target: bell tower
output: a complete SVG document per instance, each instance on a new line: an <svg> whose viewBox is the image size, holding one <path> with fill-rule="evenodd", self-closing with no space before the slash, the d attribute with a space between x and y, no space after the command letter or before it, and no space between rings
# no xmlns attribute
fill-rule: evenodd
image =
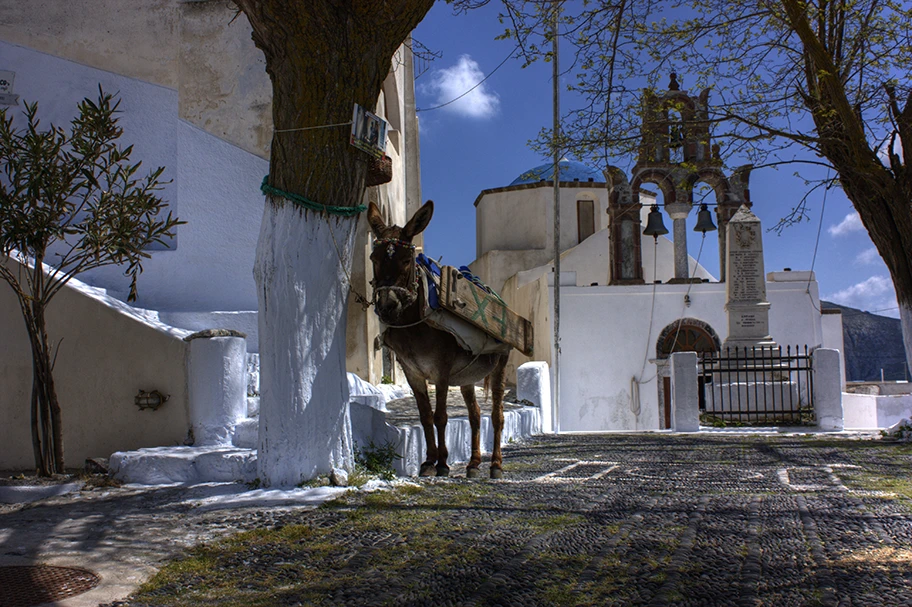
<svg viewBox="0 0 912 607"><path fill-rule="evenodd" d="M621 170L611 166L606 172L606 182L609 188L609 214L611 218L612 258L612 272L610 284L639 284L643 283L640 219L640 188L645 183L652 184L662 191L665 211L673 221L675 275L671 282L690 282L686 240L687 234L686 221L693 207L693 189L696 183L706 182L715 191L720 257L720 281L726 280L724 259L726 226L741 204L751 205L748 186L751 165L740 166L727 178L723 172L719 145L711 142L709 108L709 89L705 89L696 97L681 89L675 73L671 73L667 91L660 95L652 89L645 90L642 97L642 126L638 157L629 183Z"/></svg>

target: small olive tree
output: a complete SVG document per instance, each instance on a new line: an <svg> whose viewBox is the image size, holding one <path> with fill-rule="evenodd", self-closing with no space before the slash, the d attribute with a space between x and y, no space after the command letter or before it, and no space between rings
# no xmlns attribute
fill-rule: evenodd
<svg viewBox="0 0 912 607"><path fill-rule="evenodd" d="M32 353L31 431L37 472L44 476L64 471L64 455L60 406L52 377L58 349L51 346L46 328L46 310L51 300L76 274L107 265L123 265L131 283L129 300L135 300L137 276L142 272L142 259L150 256L144 249L155 242L164 244L180 221L163 211L168 205L155 194L162 188L162 166L143 177L137 176L141 162L131 163L132 146L124 148L117 144L123 132L117 121L119 100L99 89L97 102L87 98L78 104L78 115L72 120L70 133L57 126L41 129L37 103L24 105L25 127L15 128L13 117L0 108L0 254L0 276L14 290L26 325ZM16 258L20 263L9 263L6 257Z"/></svg>

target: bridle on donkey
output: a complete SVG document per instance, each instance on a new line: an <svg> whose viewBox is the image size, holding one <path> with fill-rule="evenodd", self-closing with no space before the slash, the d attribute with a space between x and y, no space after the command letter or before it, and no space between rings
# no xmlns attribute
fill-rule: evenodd
<svg viewBox="0 0 912 607"><path fill-rule="evenodd" d="M405 298L403 308L411 306L418 299L419 281L415 254L416 246L409 242L398 239L386 238L373 240L373 252L379 247L386 245L385 253L390 260L395 254L397 248L406 248L411 251L410 278L407 283L409 286L405 287L393 285L376 286L375 279L371 281L374 293L372 303L376 303L377 294L381 291L392 291L404 294ZM423 323L428 317L422 317L419 321L403 325L396 325L384 323L393 328L406 328ZM375 305L375 313L377 309Z"/></svg>

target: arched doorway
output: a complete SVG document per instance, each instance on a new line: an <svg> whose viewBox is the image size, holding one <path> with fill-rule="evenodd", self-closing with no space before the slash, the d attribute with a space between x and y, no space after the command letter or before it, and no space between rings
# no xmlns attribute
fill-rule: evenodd
<svg viewBox="0 0 912 607"><path fill-rule="evenodd" d="M660 410L659 412L660 428L667 429L671 427L671 399L669 357L673 352L695 352L699 354L706 352L718 352L721 348L721 341L709 323L693 318L681 318L667 325L660 334L656 343L656 356L657 372L662 381L658 382ZM702 399L702 388L700 392Z"/></svg>

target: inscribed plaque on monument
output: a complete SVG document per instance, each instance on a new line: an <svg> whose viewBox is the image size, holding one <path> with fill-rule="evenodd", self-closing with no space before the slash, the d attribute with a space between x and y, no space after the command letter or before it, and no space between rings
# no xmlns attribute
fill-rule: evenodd
<svg viewBox="0 0 912 607"><path fill-rule="evenodd" d="M744 301L765 300L766 294L762 263L762 251L754 250L732 250L729 254L729 267L730 273L728 277L729 287L729 301Z"/></svg>

